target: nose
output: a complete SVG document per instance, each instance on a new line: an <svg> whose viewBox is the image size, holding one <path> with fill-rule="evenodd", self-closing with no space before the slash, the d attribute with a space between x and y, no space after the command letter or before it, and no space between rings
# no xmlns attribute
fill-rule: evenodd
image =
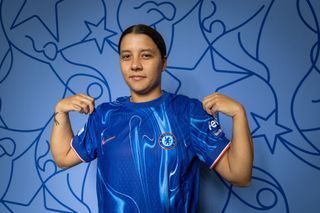
<svg viewBox="0 0 320 213"><path fill-rule="evenodd" d="M142 65L139 59L137 58L132 60L131 69L133 71L138 71L142 70Z"/></svg>

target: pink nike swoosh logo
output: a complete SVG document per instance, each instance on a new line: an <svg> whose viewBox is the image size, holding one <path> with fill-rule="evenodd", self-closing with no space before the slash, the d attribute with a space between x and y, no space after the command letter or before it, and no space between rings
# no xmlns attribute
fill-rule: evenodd
<svg viewBox="0 0 320 213"><path fill-rule="evenodd" d="M116 138L116 136L113 136L106 139L104 138L103 137L102 142L103 145L112 140Z"/></svg>

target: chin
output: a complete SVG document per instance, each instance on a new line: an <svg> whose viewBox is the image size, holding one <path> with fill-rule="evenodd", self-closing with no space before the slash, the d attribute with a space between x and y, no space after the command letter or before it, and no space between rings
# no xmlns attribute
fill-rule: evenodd
<svg viewBox="0 0 320 213"><path fill-rule="evenodd" d="M139 95L143 95L148 93L150 91L146 88L136 87L130 87L130 90L131 92Z"/></svg>
<svg viewBox="0 0 320 213"><path fill-rule="evenodd" d="M130 89L131 93L134 93L138 95L146 95L151 93L157 90L158 86L159 88L158 84L148 85L142 84L138 85L140 84L128 84L128 85Z"/></svg>

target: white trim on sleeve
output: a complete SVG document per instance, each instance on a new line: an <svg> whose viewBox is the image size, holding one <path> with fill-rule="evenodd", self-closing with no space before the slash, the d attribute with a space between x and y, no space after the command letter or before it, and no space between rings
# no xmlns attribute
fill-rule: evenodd
<svg viewBox="0 0 320 213"><path fill-rule="evenodd" d="M86 162L86 161L82 159L76 150L73 146L72 144L73 140L73 139L72 137L70 144L71 148L74 150L76 154L82 162Z"/></svg>
<svg viewBox="0 0 320 213"><path fill-rule="evenodd" d="M229 148L231 144L231 142L229 142L219 155L216 159L212 164L210 167L211 170L215 167L218 162L224 154Z"/></svg>

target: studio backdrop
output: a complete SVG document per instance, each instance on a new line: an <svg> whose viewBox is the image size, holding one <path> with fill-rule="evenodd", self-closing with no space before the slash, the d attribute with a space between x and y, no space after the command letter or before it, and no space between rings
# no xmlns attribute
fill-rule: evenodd
<svg viewBox="0 0 320 213"><path fill-rule="evenodd" d="M199 212L211 213L222 212L319 212L320 170L320 0L224 0L188 0L156 1L135 0L0 0L0 212L97 212L97 205L95 183L96 161L85 163L70 169L59 169L53 161L49 147L50 134L53 123L54 106L62 98L78 93L84 93L94 97L97 105L129 94L129 90L123 81L119 67L118 40L123 30L132 24L143 23L153 27L163 34L167 45L168 65L163 75L163 89L173 93L182 94L199 99L216 91L223 93L239 101L245 106L254 143L254 165L251 187L239 188L228 183L214 172L202 166ZM70 113L75 133L84 125L87 117L76 113ZM232 126L230 118L220 114L219 119L226 134L230 139Z"/></svg>

